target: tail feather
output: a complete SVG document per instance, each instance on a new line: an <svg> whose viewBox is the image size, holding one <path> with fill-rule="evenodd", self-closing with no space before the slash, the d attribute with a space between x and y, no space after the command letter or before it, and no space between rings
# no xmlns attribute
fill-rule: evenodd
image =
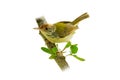
<svg viewBox="0 0 120 80"><path fill-rule="evenodd" d="M71 23L74 25L76 25L81 21L89 17L90 16L86 13L83 14L77 18L73 21Z"/></svg>

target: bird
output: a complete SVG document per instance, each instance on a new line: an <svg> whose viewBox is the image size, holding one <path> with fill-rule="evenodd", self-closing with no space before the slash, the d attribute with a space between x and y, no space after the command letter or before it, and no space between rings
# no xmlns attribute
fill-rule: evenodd
<svg viewBox="0 0 120 80"><path fill-rule="evenodd" d="M82 14L82 15L78 17L74 20L72 22L70 21L63 21L57 22L53 24L47 24L49 23L43 24L37 28L33 28L35 29L38 29L44 37L50 41L52 43L56 43L69 42L72 37L77 29L80 29L78 27L78 23L84 19L85 19L90 16L86 13Z"/></svg>

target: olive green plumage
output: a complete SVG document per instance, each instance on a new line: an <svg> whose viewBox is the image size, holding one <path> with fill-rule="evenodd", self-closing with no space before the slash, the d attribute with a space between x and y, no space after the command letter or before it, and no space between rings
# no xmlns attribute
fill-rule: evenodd
<svg viewBox="0 0 120 80"><path fill-rule="evenodd" d="M89 17L87 13L84 13L84 14L80 16L71 22L67 21L63 21L52 24L44 24L38 28L41 32L50 42L54 43L58 43L70 41L70 40L75 32L78 28L78 26L77 26L80 21L88 17Z"/></svg>

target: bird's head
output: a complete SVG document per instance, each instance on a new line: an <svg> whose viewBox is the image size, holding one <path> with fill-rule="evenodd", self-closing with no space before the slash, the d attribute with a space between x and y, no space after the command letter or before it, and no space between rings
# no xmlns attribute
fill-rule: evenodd
<svg viewBox="0 0 120 80"><path fill-rule="evenodd" d="M52 26L54 25L48 24L44 24L40 26L37 28L33 28L40 31L45 34L50 35L55 31L55 27Z"/></svg>

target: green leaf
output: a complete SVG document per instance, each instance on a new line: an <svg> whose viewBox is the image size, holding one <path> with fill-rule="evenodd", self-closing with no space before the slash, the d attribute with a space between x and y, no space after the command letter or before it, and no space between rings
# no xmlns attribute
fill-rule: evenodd
<svg viewBox="0 0 120 80"><path fill-rule="evenodd" d="M64 49L70 47L71 46L71 42L69 41L64 48Z"/></svg>
<svg viewBox="0 0 120 80"><path fill-rule="evenodd" d="M55 59L56 57L56 55L52 55L48 58L51 59Z"/></svg>
<svg viewBox="0 0 120 80"><path fill-rule="evenodd" d="M71 45L70 50L71 50L71 54L75 54L79 51L78 50L77 44L73 44L75 45Z"/></svg>
<svg viewBox="0 0 120 80"><path fill-rule="evenodd" d="M51 49L52 51L52 53L56 53L58 51L57 47L55 47Z"/></svg>
<svg viewBox="0 0 120 80"><path fill-rule="evenodd" d="M81 61L85 61L85 59L81 58L76 55L72 55L73 57Z"/></svg>
<svg viewBox="0 0 120 80"><path fill-rule="evenodd" d="M42 50L47 53L50 54L51 54L51 53L50 49L49 49L45 47L41 47L41 51Z"/></svg>

